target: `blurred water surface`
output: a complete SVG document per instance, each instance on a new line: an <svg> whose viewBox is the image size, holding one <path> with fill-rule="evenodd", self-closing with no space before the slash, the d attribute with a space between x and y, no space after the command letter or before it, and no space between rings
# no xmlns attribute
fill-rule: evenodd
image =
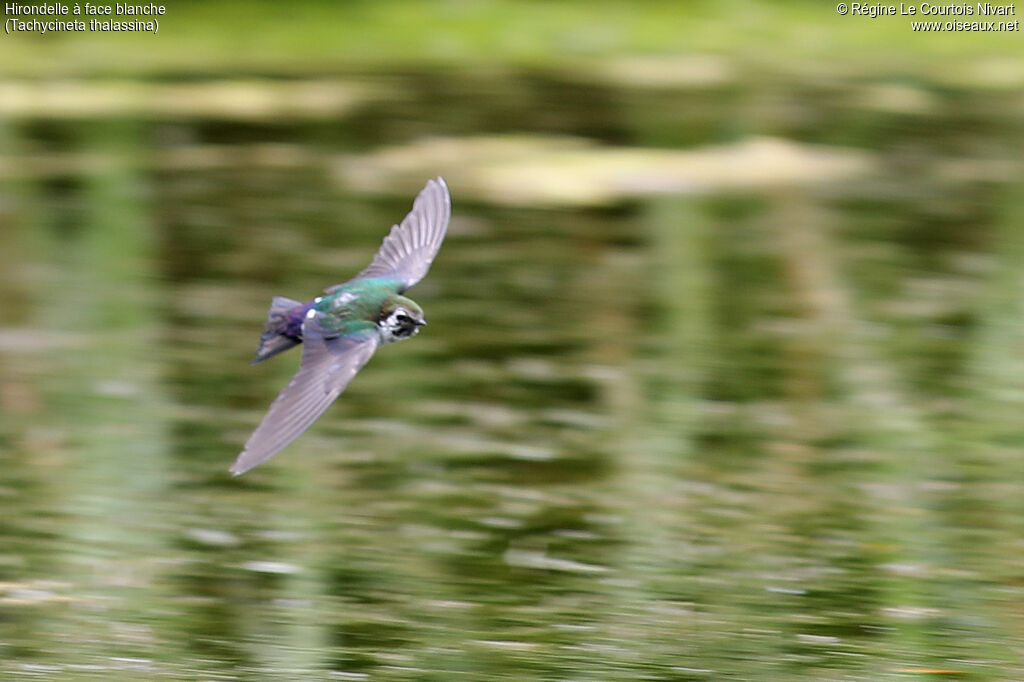
<svg viewBox="0 0 1024 682"><path fill-rule="evenodd" d="M15 679L723 680L1022 679L1024 432L1024 195L1020 192L1020 91L904 81L733 72L711 60L696 79L629 79L541 70L378 72L302 80L127 85L85 81L70 87L8 84L0 124L0 295L4 311L0 341L0 672ZM249 367L270 296L310 297L361 270L428 176L448 176L456 208L450 234L428 278L412 291L431 323L414 341L383 348L315 427L272 461L235 480L226 469L299 358L293 353Z"/></svg>

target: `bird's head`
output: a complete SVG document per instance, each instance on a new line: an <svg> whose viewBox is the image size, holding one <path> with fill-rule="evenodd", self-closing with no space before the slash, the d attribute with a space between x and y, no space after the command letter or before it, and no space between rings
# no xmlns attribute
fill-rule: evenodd
<svg viewBox="0 0 1024 682"><path fill-rule="evenodd" d="M414 301L399 295L393 295L384 300L377 323L382 343L386 344L409 338L417 333L420 327L426 324L422 309Z"/></svg>

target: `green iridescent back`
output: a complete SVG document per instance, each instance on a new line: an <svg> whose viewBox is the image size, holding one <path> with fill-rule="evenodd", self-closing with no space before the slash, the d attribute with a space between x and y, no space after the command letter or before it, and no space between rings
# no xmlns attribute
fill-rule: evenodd
<svg viewBox="0 0 1024 682"><path fill-rule="evenodd" d="M412 301L398 294L403 284L400 280L381 278L353 279L324 296L311 307L319 313L317 320L322 327L343 335L364 333L372 329L381 317L393 311L396 305L402 305L414 311L421 312L419 306Z"/></svg>

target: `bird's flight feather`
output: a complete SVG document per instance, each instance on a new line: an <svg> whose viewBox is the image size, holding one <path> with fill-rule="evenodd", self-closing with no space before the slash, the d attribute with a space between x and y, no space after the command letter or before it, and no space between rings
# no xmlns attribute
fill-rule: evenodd
<svg viewBox="0 0 1024 682"><path fill-rule="evenodd" d="M393 226L370 265L353 279L361 279L378 277L398 279L404 283L399 293L413 286L425 276L445 237L451 214L451 201L449 192L444 179L439 177L429 181L414 201L413 208L401 223ZM343 285L339 284L326 289L326 293L331 293Z"/></svg>
<svg viewBox="0 0 1024 682"><path fill-rule="evenodd" d="M314 320L308 320L304 326L304 342L300 369L271 405L266 415L251 436L230 470L231 474L238 475L267 460L290 443L308 428L342 392L360 369L366 364L377 348L378 336L374 330L354 336L328 338Z"/></svg>

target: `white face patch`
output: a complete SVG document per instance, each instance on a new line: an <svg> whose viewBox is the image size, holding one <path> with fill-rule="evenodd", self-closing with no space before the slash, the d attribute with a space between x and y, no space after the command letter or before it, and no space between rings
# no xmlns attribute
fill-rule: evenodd
<svg viewBox="0 0 1024 682"><path fill-rule="evenodd" d="M382 344L391 343L409 338L417 334L419 329L416 319L409 311L402 307L398 307L377 325Z"/></svg>

